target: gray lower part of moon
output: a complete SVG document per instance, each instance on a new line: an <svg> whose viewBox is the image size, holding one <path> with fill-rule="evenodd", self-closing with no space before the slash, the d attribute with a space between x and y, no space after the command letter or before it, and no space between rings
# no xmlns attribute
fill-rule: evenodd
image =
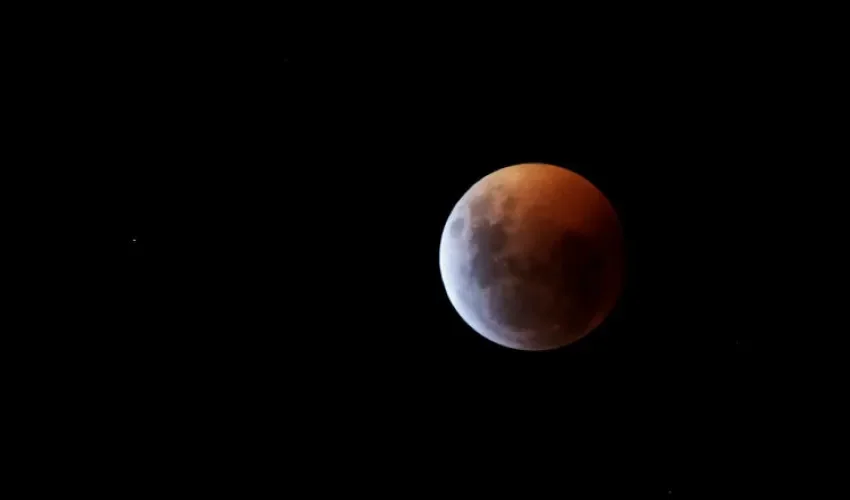
<svg viewBox="0 0 850 500"><path fill-rule="evenodd" d="M482 336L500 345L520 350L549 350L569 344L582 337L601 323L613 305L610 286L618 277L618 254L605 247L605 241L580 229L581 224L564 224L563 218L547 218L538 214L546 214L545 195L539 198L517 191L510 176L490 175L471 188L454 208L443 232L440 248L440 269L449 299L463 319Z"/></svg>

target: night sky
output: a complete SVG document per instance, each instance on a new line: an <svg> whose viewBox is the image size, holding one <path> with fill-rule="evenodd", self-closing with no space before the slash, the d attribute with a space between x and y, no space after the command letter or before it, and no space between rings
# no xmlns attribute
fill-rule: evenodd
<svg viewBox="0 0 850 500"><path fill-rule="evenodd" d="M118 399L139 407L140 440L165 452L176 446L208 457L237 454L276 471L284 484L315 475L321 483L344 482L351 491L458 491L454 481L498 486L508 480L572 492L575 488L652 498L753 498L770 473L759 472L774 445L764 400L779 386L764 339L797 320L777 318L778 296L796 272L774 273L794 252L774 250L797 211L780 194L806 189L780 172L801 158L782 123L788 109L774 105L784 91L770 84L779 67L773 56L707 42L683 29L673 35L557 33L526 40L428 42L402 28L389 37L365 43L333 42L261 29L232 39L222 34L122 47L108 147L116 161L120 224L115 247L128 255L115 297L122 325L97 348ZM618 305L601 327L575 344L551 353L516 352L489 343L464 324L445 296L437 266L441 230L455 202L479 178L503 166L540 161L571 168L601 188L620 214L627 242L627 282Z"/></svg>

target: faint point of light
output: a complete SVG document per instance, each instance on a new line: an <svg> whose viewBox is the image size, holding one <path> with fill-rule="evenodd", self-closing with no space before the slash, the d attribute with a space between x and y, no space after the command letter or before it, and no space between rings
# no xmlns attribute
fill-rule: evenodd
<svg viewBox="0 0 850 500"><path fill-rule="evenodd" d="M132 238L131 241L132 242L136 242L137 240L136 238Z"/></svg>

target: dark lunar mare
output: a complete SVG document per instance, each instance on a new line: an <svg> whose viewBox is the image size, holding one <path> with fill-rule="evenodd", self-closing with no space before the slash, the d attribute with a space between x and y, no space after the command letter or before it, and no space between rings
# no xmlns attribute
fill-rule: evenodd
<svg viewBox="0 0 850 500"><path fill-rule="evenodd" d="M457 238L461 236L465 225L465 219L462 217L458 217L454 219L449 228L450 236L454 238Z"/></svg>
<svg viewBox="0 0 850 500"><path fill-rule="evenodd" d="M582 335L592 320L602 295L602 279L606 264L601 252L595 250L588 239L577 232L564 232L547 247L528 255L508 254L508 232L504 226L511 221L492 223L485 219L473 219L471 230L472 257L468 271L475 284L482 288L491 288L492 294L490 313L500 324L510 329L538 332L540 336L535 341L556 342L566 334Z"/></svg>

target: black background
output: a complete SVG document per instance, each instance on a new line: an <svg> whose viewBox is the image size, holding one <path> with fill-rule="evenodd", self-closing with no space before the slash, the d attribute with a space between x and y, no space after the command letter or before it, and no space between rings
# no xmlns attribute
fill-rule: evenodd
<svg viewBox="0 0 850 500"><path fill-rule="evenodd" d="M476 489L511 482L571 490L583 484L603 496L615 491L638 495L743 498L778 481L771 456L795 433L781 433L775 402L816 366L811 340L787 356L771 353L812 330L821 316L799 312L813 297L796 281L805 276L819 221L812 213L813 148L804 116L817 94L804 84L817 62L795 58L792 41L741 25L690 22L663 26L604 18L592 27L583 23L471 31L466 24L437 30L395 24L384 29L299 31L296 19L271 28L246 24L178 29L157 37L145 29L125 37L74 70L97 75L98 164L114 172L111 183L117 262L109 300L115 327L88 337L98 389L133 427L143 457L183 450L217 464L237 461L254 474L278 474L287 482L315 476L320 484L342 482L349 488L418 491L471 481ZM628 244L628 279L620 303L602 327L573 346L547 353L514 352L489 343L463 324L444 294L437 263L440 232L453 204L477 179L498 168L522 162L545 162L573 168L603 190L620 213Z"/></svg>

